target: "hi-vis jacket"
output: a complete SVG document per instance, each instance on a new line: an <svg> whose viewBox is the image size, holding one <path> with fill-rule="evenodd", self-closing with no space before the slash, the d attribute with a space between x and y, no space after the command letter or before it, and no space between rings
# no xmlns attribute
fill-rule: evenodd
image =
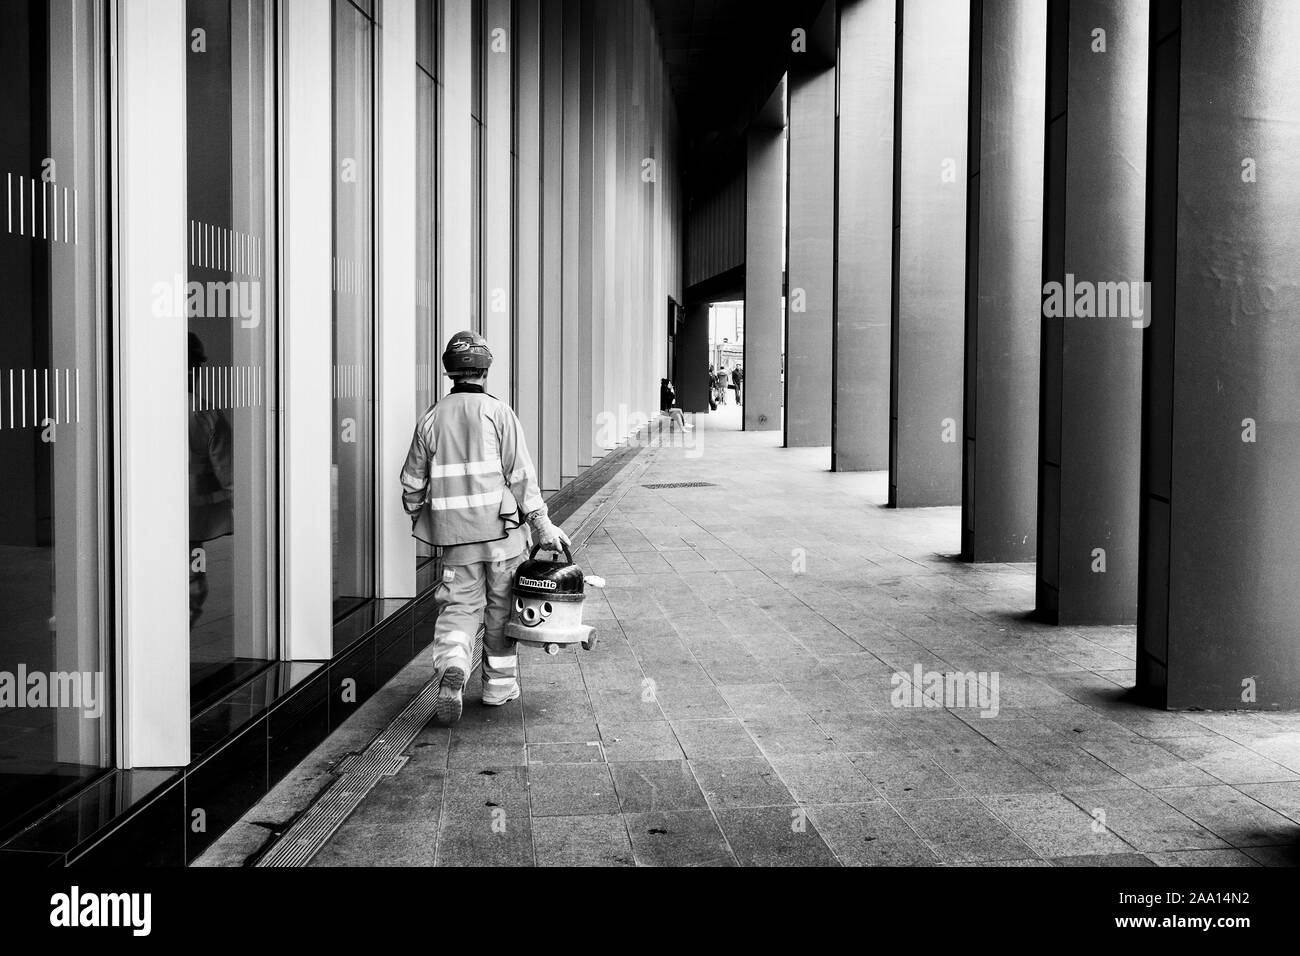
<svg viewBox="0 0 1300 956"><path fill-rule="evenodd" d="M451 393L429 409L418 424L401 476L405 511L417 520L412 534L429 544L442 547L500 540L524 521L527 514L546 508L519 421L509 405L483 391L479 385L457 385Z"/></svg>

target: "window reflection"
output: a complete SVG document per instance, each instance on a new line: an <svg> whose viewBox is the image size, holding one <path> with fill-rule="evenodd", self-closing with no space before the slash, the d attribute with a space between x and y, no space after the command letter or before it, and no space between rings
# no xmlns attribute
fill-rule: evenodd
<svg viewBox="0 0 1300 956"><path fill-rule="evenodd" d="M274 324L273 257L268 253L272 208L272 5L256 0L187 0L187 145L189 381L189 563L192 705L198 710L264 666L271 654L271 465L268 402L272 382L269 360Z"/></svg>
<svg viewBox="0 0 1300 956"><path fill-rule="evenodd" d="M101 374L105 327L101 225L104 102L102 89L104 28L100 5L66 0L12 0L4 5L0 47L0 185L8 191L0 236L0 474L0 776L0 834L5 834L100 770L108 758L111 677L106 672L106 516Z"/></svg>
<svg viewBox="0 0 1300 956"><path fill-rule="evenodd" d="M334 167L334 268L333 285L334 429L332 505L333 523L333 591L335 616L344 615L374 595L373 542L373 288L373 61L374 28L369 18L349 0L335 0L333 95Z"/></svg>
<svg viewBox="0 0 1300 956"><path fill-rule="evenodd" d="M434 401L441 381L438 344L436 263L437 249L437 167L436 160L438 119L437 48L441 3L430 0L419 0L417 7L417 49L416 90L417 106L416 257L416 381L415 414L420 417ZM417 542L417 567L425 567L434 555L434 549L423 542Z"/></svg>

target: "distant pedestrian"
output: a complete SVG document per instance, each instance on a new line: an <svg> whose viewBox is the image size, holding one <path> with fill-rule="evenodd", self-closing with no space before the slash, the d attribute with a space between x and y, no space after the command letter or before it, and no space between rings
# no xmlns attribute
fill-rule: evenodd
<svg viewBox="0 0 1300 956"><path fill-rule="evenodd" d="M728 370L722 369L718 369L713 372L711 379L711 385L714 409L721 405L725 404L726 392L726 386L729 376Z"/></svg>
<svg viewBox="0 0 1300 956"><path fill-rule="evenodd" d="M677 403L675 388L670 379L661 379L661 409L667 412L671 423L681 426L683 430L692 430L694 426L686 423L684 419L684 413Z"/></svg>
<svg viewBox="0 0 1300 956"><path fill-rule="evenodd" d="M742 392L743 382L743 366L737 363L732 372L732 377L733 387L735 391L736 399L738 405L743 404Z"/></svg>
<svg viewBox="0 0 1300 956"><path fill-rule="evenodd" d="M710 407L711 411L716 411L718 406L716 382L717 378L717 373L714 365L710 364L708 370L708 388Z"/></svg>

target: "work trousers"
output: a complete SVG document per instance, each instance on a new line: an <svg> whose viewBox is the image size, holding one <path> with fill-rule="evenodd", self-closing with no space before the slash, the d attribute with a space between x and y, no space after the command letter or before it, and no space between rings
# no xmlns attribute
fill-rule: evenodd
<svg viewBox="0 0 1300 956"><path fill-rule="evenodd" d="M483 649L483 689L508 687L517 680L517 654L514 642L506 637L504 631L511 608L513 582L516 570L525 556L520 555L510 559L445 567L435 595L439 610L435 630L434 665L440 675L449 666L462 666L467 676L471 670L475 636L481 625L485 630Z"/></svg>

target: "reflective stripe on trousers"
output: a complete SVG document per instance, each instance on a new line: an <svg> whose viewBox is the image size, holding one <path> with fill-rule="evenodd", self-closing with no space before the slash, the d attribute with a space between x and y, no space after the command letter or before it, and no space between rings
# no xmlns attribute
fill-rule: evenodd
<svg viewBox="0 0 1300 956"><path fill-rule="evenodd" d="M471 669L474 638L481 624L485 627L483 650L483 686L503 687L513 683L517 675L517 653L515 644L503 635L512 603L511 592L516 569L525 557L521 555L499 562L484 562L445 568L436 593L439 612L435 628L434 666L439 674L452 665L461 666L468 674Z"/></svg>

